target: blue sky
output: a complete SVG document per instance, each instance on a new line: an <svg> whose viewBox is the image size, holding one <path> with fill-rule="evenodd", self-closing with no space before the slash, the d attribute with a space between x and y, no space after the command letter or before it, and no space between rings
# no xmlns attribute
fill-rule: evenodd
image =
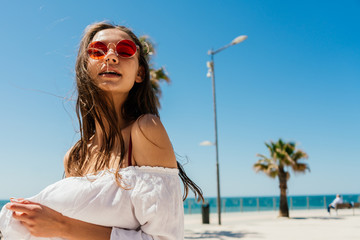
<svg viewBox="0 0 360 240"><path fill-rule="evenodd" d="M83 29L90 23L106 20L132 28L137 35L150 35L156 44L157 54L154 59L157 66L165 66L172 80L171 85L162 85L163 91L161 117L181 162L186 163L185 168L189 176L203 189L205 196L216 196L215 147L203 147L198 144L205 140L214 141L214 130L211 80L206 77L208 56L207 51L212 48L217 49L227 44L239 35L249 35L247 40L216 55L215 62L221 183L222 196L263 196L279 194L278 182L252 170L252 166L257 160L256 153L268 154L263 142L280 139L297 142L299 147L308 153L311 173L291 175L288 193L292 195L351 193L359 194L360 97L360 1L354 1L238 1L105 1L2 1L2 13L0 17L2 56L0 60L1 71L0 106L1 111L0 126L1 135L0 142L0 199L31 196L62 177L63 169L62 161L65 153L77 139L77 120L74 114L74 65L77 49Z"/></svg>

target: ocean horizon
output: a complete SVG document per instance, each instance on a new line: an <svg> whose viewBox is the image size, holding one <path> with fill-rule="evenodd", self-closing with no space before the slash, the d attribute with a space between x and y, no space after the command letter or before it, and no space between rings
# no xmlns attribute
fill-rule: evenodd
<svg viewBox="0 0 360 240"><path fill-rule="evenodd" d="M221 197L221 212L239 212L262 211L275 211L279 210L279 196L254 196L250 197ZM333 201L336 196L335 194L330 194L326 195L294 195L288 196L288 202L289 210L314 209L325 209ZM201 213L203 202L198 202L193 198L187 198L184 202L184 214L196 214ZM208 205L211 213L217 212L217 197L205 197L205 206ZM341 195L344 202L360 202L360 193L358 194L347 194ZM0 208L10 201L8 200L0 200Z"/></svg>

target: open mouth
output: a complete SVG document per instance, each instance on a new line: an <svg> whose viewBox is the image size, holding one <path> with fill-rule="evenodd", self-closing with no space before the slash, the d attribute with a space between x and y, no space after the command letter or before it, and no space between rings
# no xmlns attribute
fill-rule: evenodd
<svg viewBox="0 0 360 240"><path fill-rule="evenodd" d="M100 75L109 75L120 76L122 75L118 73L113 71L106 71L99 74Z"/></svg>

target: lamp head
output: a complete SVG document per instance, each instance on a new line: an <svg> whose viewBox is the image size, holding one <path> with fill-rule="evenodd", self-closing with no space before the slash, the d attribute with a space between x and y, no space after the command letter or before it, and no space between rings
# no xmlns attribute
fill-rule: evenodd
<svg viewBox="0 0 360 240"><path fill-rule="evenodd" d="M231 45L234 45L239 43L242 42L248 38L248 36L246 35L242 35L237 37L231 42Z"/></svg>

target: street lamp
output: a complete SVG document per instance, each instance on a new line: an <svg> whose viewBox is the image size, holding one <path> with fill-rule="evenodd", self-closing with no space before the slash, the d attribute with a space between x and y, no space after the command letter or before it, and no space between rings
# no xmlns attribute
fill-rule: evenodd
<svg viewBox="0 0 360 240"><path fill-rule="evenodd" d="M236 37L232 42L214 51L212 49L208 51L208 55L211 55L211 61L207 63L208 71L207 76L212 78L213 99L214 111L215 136L216 159L216 163L217 183L217 200L218 220L218 224L221 225L221 213L220 182L219 171L218 150L218 142L217 121L216 100L215 84L214 63L214 55L227 48L233 45L235 45L247 39L247 35L243 35Z"/></svg>

